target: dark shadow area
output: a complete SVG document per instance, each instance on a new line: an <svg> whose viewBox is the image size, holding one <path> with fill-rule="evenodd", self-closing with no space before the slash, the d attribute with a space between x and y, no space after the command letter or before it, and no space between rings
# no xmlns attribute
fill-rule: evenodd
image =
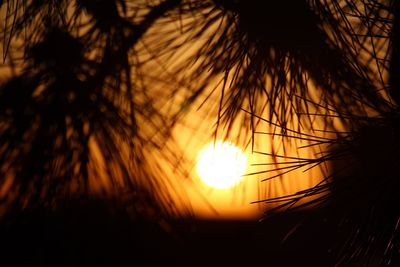
<svg viewBox="0 0 400 267"><path fill-rule="evenodd" d="M3 222L0 229L2 266L259 266L331 266L334 258L330 251L330 245L336 239L335 226L316 220L303 224L304 218L311 218L307 213L293 213L275 216L268 220L260 222L253 221L195 220L176 220L169 223L133 220L123 212L109 211L96 202L89 205L71 205L62 211L52 213L42 212L15 217L12 223Z"/></svg>

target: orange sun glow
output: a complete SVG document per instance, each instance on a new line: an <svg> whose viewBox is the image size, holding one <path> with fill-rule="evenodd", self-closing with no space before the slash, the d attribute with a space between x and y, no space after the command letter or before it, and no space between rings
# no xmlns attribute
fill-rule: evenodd
<svg viewBox="0 0 400 267"><path fill-rule="evenodd" d="M213 142L205 146L199 153L197 165L197 171L202 181L210 187L217 189L227 189L237 184L242 180L246 170L247 164L247 158L243 151L231 143L227 142L218 141L214 144Z"/></svg>

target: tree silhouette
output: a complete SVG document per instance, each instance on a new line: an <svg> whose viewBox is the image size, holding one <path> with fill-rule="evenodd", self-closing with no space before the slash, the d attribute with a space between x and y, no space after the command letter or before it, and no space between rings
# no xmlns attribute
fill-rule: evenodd
<svg viewBox="0 0 400 267"><path fill-rule="evenodd" d="M169 179L156 159L160 156L173 165L180 154L176 147L167 145L173 126L190 105L199 98L207 101L210 86L220 97L216 132L223 125L230 129L235 122L243 118L243 126L250 130L251 140L268 135L279 137L283 143L302 140L311 148L323 145L326 149L312 158L258 151L271 157L279 174L301 168L307 169L331 163L333 170L317 185L294 194L259 200L266 203L280 203L275 210L293 210L312 205L318 207L313 215L347 225L344 229L347 233L338 253L338 263L345 263L375 254L379 256L382 265L398 266L399 262L399 199L396 192L399 185L398 153L399 121L399 3L393 0L338 1L308 0L293 1L229 0L200 1L166 0L162 1L86 0L67 1L9 0L0 2L3 18L2 44L4 65L12 73L0 86L0 107L0 205L3 214L38 207L54 207L71 199L84 199L94 195L116 199L126 195L138 214L150 207L160 214L179 213L167 189ZM178 102L173 112L163 112L159 102L172 102ZM259 130L259 123L267 123L270 130ZM168 91L159 96L154 94L161 88Z"/></svg>

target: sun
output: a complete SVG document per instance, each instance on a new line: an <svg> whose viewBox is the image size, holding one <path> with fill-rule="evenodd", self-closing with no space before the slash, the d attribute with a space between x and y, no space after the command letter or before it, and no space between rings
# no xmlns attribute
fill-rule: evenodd
<svg viewBox="0 0 400 267"><path fill-rule="evenodd" d="M247 163L247 158L243 151L230 142L216 141L218 142L213 142L205 146L199 153L197 165L197 171L199 176L204 183L212 188L221 189L227 189L235 185L241 181L246 171Z"/></svg>

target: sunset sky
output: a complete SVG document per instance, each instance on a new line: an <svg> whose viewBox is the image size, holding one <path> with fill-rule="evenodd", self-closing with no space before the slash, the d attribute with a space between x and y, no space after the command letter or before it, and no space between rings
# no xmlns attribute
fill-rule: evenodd
<svg viewBox="0 0 400 267"><path fill-rule="evenodd" d="M202 267L215 256L217 266L223 266L224 257L239 265L255 265L257 261L274 266L292 266L298 258L300 266L362 264L399 266L399 197L400 76L400 5L396 0L289 1L235 0L73 0L0 0L0 46L3 61L0 67L0 235L7 237L0 245L0 259L5 251L11 266L35 266L43 262L55 266L96 266L103 260L112 266L126 266L128 259L138 257L150 264L162 265L164 256L171 263Z"/></svg>

